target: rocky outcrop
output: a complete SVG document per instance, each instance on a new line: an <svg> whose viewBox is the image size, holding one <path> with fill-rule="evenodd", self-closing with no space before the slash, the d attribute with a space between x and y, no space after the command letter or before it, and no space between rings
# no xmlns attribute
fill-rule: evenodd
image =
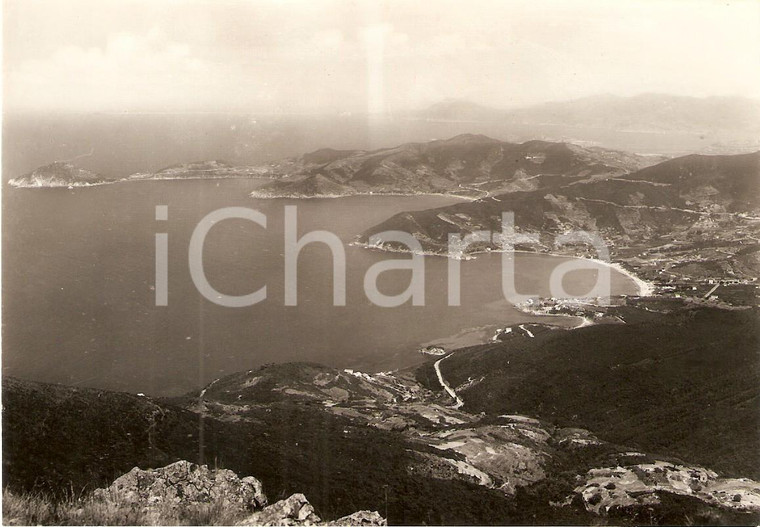
<svg viewBox="0 0 760 527"><path fill-rule="evenodd" d="M153 514L157 521L172 511L204 505L214 505L231 517L238 514L245 517L236 524L245 526L294 525L387 525L387 521L375 511L359 511L328 523L323 522L305 496L299 492L269 506L260 481L250 476L241 479L234 472L224 469L213 470L204 465L199 465L182 460L161 468L144 470L137 467L118 478L108 488L95 490L92 497L97 501L109 501L124 505L140 508L149 515Z"/></svg>
<svg viewBox="0 0 760 527"><path fill-rule="evenodd" d="M375 511L359 511L330 522L323 523L313 507L303 494L297 493L266 508L249 516L236 524L243 526L292 526L301 525L305 526L318 525L343 526L386 526L388 521Z"/></svg>
<svg viewBox="0 0 760 527"><path fill-rule="evenodd" d="M238 525L253 526L288 525L317 525L321 523L321 519L317 516L313 507L303 494L297 493L275 503L258 512L251 515L238 523Z"/></svg>
<svg viewBox="0 0 760 527"><path fill-rule="evenodd" d="M132 503L143 508L188 506L207 503L217 503L228 509L238 509L242 512L260 509L268 505L261 482L253 477L245 477L241 479L232 471L224 469L211 470L205 465L198 465L185 461L179 461L161 468L145 470L136 467L116 480L106 489L97 489L94 493L94 498L109 499L123 503Z"/></svg>
<svg viewBox="0 0 760 527"><path fill-rule="evenodd" d="M327 525L338 526L383 526L387 525L387 520L381 516L377 511L359 511L352 514L328 523Z"/></svg>

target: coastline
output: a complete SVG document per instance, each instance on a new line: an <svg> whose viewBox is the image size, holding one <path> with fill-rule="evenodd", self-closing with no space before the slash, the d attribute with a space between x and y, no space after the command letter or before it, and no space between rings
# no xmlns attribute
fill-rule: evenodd
<svg viewBox="0 0 760 527"><path fill-rule="evenodd" d="M633 281L639 290L637 296L652 296L655 292L655 285L637 276L620 262L610 262L588 257L547 252L518 250L512 250L513 253L531 254L535 255L539 254L590 261L613 269L617 271ZM439 252L426 250L420 251L411 251L403 249L370 244L365 242L357 241L349 242L349 246L359 247L393 253L408 254L412 254L424 256L436 256L461 260L471 260L477 258L477 255L483 254L496 253L503 254L505 250L495 249L484 251L474 251L457 257Z"/></svg>
<svg viewBox="0 0 760 527"><path fill-rule="evenodd" d="M72 183L56 183L34 184L18 181L18 178L8 180L7 184L15 188L41 189L50 188L79 188L92 187L122 183L151 181L218 180L238 179L243 180L265 180L274 182L279 181L281 177L272 177L261 175L239 175L205 176L143 177L138 173L123 178L93 183L76 182ZM476 201L481 198L463 194L453 194L441 192L385 192L369 191L333 194L304 195L298 194L274 194L261 193L256 189L247 194L252 199L272 200L283 199L307 199L311 200L347 198L358 196L399 197L434 196L458 199L465 201Z"/></svg>
<svg viewBox="0 0 760 527"><path fill-rule="evenodd" d="M151 182L158 181L209 180L247 179L254 180L268 180L275 181L278 179L265 176L231 175L215 176L214 177L204 176L168 177L138 177L128 176L124 178L94 183L76 182L71 183L37 184L31 184L24 182L19 182L16 178L8 180L7 184L12 187L17 188L39 189L52 188L82 188L93 187L123 183L151 181Z"/></svg>
<svg viewBox="0 0 760 527"><path fill-rule="evenodd" d="M412 192L408 193L400 192L377 192L373 191L365 192L356 192L345 194L329 194L307 195L289 195L283 194L273 195L261 194L254 190L247 195L254 199L267 199L271 200L282 199L331 199L346 198L358 196L387 197L395 196L400 197L431 196L435 196L461 199L467 201L476 201L481 198L470 197L466 195L442 193L440 192Z"/></svg>
<svg viewBox="0 0 760 527"><path fill-rule="evenodd" d="M115 184L121 182L122 180L103 181L94 183L78 182L68 183L44 184L30 184L18 181L15 179L8 180L7 184L13 188L26 189L46 189L44 188L59 189L88 188Z"/></svg>
<svg viewBox="0 0 760 527"><path fill-rule="evenodd" d="M519 324L515 323L510 325L491 324L466 328L452 335L443 336L420 344L420 347L433 346L442 346L447 352L466 347L493 342L493 331L503 327L511 327ZM560 313L548 313L532 310L518 304L512 306L522 313L540 318L545 325L570 331L598 324L592 318L585 316ZM638 296L643 297L655 295L655 285L637 276L620 262L609 262L592 258L547 252L514 250L511 252L533 255L544 255L584 260L612 268L630 279L638 289ZM365 242L355 241L349 243L349 246L378 250L385 252L403 254L414 254L424 256L453 257L439 252L431 251L411 251L398 248L373 245ZM474 260L479 254L498 253L503 254L504 250L492 250L488 251L476 251L456 258L462 260ZM577 324L570 326L558 321L571 319L576 320Z"/></svg>

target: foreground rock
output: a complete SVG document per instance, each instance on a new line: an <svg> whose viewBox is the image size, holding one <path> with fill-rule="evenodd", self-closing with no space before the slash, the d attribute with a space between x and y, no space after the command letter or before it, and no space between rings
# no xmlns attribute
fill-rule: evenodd
<svg viewBox="0 0 760 527"><path fill-rule="evenodd" d="M352 514L328 523L327 525L340 526L386 526L388 521L375 511L359 511Z"/></svg>
<svg viewBox="0 0 760 527"><path fill-rule="evenodd" d="M260 525L264 526L273 525L316 525L321 523L321 519L317 516L313 507L303 494L298 493L292 495L286 499L281 500L259 512L255 513L238 523L238 525Z"/></svg>
<svg viewBox="0 0 760 527"><path fill-rule="evenodd" d="M236 525L247 526L290 526L301 525L305 526L318 525L353 526L386 526L388 521L375 511L359 511L331 522L323 523L319 516L303 494L298 493L292 495L286 499L277 502L253 514L241 521Z"/></svg>
<svg viewBox="0 0 760 527"><path fill-rule="evenodd" d="M136 467L116 480L107 489L97 489L94 494L95 498L110 499L123 503L130 503L145 508L174 508L213 503L218 504L229 510L238 509L241 513L263 508L268 504L261 482L253 477L245 477L241 479L232 471L224 469L212 470L204 465L198 465L185 461L179 461L162 468L143 470Z"/></svg>
<svg viewBox="0 0 760 527"><path fill-rule="evenodd" d="M323 522L305 496L299 493L292 495L269 506L260 481L250 476L241 479L234 472L224 469L212 470L205 466L182 460L161 468L144 470L136 467L115 480L108 488L95 490L92 497L97 501L112 501L122 506L137 507L155 519L152 523L158 523L161 518L172 517L171 512L206 505L212 505L225 513L225 518L244 517L237 525L263 526L274 525L353 525L374 526L387 525L387 521L376 512L359 511L329 523Z"/></svg>

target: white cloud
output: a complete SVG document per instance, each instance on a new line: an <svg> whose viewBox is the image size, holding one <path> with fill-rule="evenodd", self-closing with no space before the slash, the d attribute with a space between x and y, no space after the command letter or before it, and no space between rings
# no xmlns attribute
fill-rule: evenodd
<svg viewBox="0 0 760 527"><path fill-rule="evenodd" d="M144 34L121 32L110 35L103 47L83 47L68 45L55 50L48 59L29 59L7 73L10 79L6 86L6 98L12 107L31 106L40 109L59 106L62 102L73 110L99 109L104 104L115 103L116 109L125 109L144 104L146 99L151 99L150 107L171 103L171 99L184 99L178 88L182 85L200 84L209 68L208 64L193 55L187 44L170 40L157 28Z"/></svg>
<svg viewBox="0 0 760 527"><path fill-rule="evenodd" d="M484 0L420 2L327 0L318 5L302 0L281 3L273 0L212 2L204 0L67 0L6 0L5 108L180 111L247 109L270 112L350 111L413 108L452 96L500 106L531 103L607 92L623 94L657 91L691 95L760 94L760 3L752 0L717 1L629 0L614 3L606 0Z"/></svg>

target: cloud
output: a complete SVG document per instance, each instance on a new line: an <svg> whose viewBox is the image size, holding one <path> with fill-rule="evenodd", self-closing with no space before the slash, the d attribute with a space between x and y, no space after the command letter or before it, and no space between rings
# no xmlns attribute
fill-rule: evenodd
<svg viewBox="0 0 760 527"><path fill-rule="evenodd" d="M450 96L498 106L520 105L608 92L623 95L654 91L691 95L751 95L760 90L760 2L693 0L688 7L672 0L611 2L604 0L578 0L570 4L556 0L470 0L465 3L441 0L433 7L427 2L336 0L315 4L303 0L277 1L137 0L70 0L66 3L49 0L6 0L5 109L140 111L249 111L282 113L329 112L416 108Z"/></svg>
<svg viewBox="0 0 760 527"><path fill-rule="evenodd" d="M71 45L62 46L45 59L29 59L7 73L10 79L6 89L6 97L12 106L31 106L42 108L66 101L71 109L80 110L95 107L110 100L125 108L149 98L156 104L170 103L169 98L177 96L177 89L180 84L196 82L202 78L208 68L204 61L192 55L189 45L168 39L164 33L157 29L152 29L144 35L122 32L112 33L102 47L83 47Z"/></svg>
<svg viewBox="0 0 760 527"><path fill-rule="evenodd" d="M75 46L68 46L60 49L54 53L50 61L40 63L31 62L23 65L22 69L40 72L48 70L57 73L68 71L96 76L118 72L122 72L127 78L132 74L160 74L169 70L180 71L197 71L202 68L202 62L191 56L190 49L187 44L169 41L159 30L155 29L143 36L124 32L116 33L110 36L104 48L93 47L86 49Z"/></svg>

